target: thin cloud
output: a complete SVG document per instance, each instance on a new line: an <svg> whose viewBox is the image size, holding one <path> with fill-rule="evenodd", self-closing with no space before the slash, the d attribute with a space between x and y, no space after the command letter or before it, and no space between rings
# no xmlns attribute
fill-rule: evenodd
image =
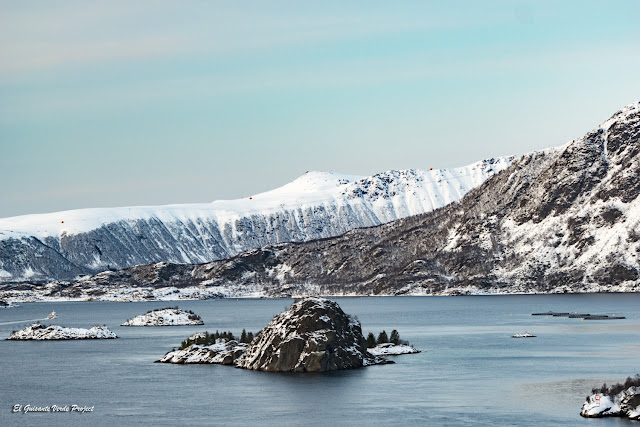
<svg viewBox="0 0 640 427"><path fill-rule="evenodd" d="M425 32L447 28L457 28L473 24L463 17L435 18L402 14L394 17L378 13L353 13L337 17L331 14L319 15L270 10L251 13L241 9L204 8L201 17L193 7L181 8L172 3L153 3L145 7L125 7L117 3L114 7L91 3L82 3L67 8L39 10L21 10L1 13L0 20L9 23L0 33L0 72L8 73L120 61L149 58L167 58L197 54L206 55L238 54L296 46L414 32ZM146 23L155 20L171 22L171 26ZM177 15L175 21L167 19L172 15Z"/></svg>

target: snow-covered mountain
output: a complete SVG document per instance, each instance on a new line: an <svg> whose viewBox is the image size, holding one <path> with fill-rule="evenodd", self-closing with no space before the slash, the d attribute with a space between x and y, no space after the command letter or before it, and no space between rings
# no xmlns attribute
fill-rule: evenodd
<svg viewBox="0 0 640 427"><path fill-rule="evenodd" d="M106 272L77 282L66 288L52 288L46 295L66 297L89 292L104 296L117 286L132 287L199 289L200 295L245 296L363 295L447 295L464 293L633 292L640 291L640 102L625 107L592 131L558 149L527 154L516 160L509 167L467 193L460 201L430 212L401 219L375 227L356 229L336 237L306 243L273 245L251 250L228 259L195 266L160 263L138 266L115 272Z"/></svg>
<svg viewBox="0 0 640 427"><path fill-rule="evenodd" d="M181 264L202 263L230 257L250 249L283 242L299 242L339 235L356 228L373 226L433 210L458 200L470 190L505 168L513 161L513 156L482 161L456 169L390 171L366 177L320 172L309 172L283 187L242 199L209 203L145 207L86 209L0 219L0 283L28 281L38 283L54 280L69 280L82 275L161 261Z"/></svg>

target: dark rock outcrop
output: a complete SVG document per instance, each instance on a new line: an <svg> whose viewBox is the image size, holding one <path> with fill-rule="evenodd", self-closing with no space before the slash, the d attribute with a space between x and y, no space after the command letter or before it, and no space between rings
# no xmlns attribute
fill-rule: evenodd
<svg viewBox="0 0 640 427"><path fill-rule="evenodd" d="M374 356L368 353L360 324L356 319L344 313L337 303L329 300L317 298L309 298L293 304L288 310L276 316L256 337L245 352L235 363L236 367L255 370L289 372L314 372L354 368L386 362L385 360Z"/></svg>

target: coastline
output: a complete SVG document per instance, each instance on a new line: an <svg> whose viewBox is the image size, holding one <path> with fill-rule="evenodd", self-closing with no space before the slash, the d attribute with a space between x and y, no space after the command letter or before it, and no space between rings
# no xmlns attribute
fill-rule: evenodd
<svg viewBox="0 0 640 427"><path fill-rule="evenodd" d="M440 292L433 292L393 294L362 294L356 293L324 294L309 293L305 294L274 294L250 292L225 292L221 290L195 287L185 288L168 287L155 289L151 287L137 288L125 288L111 289L100 295L95 295L95 289L88 289L83 294L76 297L68 297L56 295L45 295L47 289L29 290L0 290L0 298L8 302L10 307L20 303L57 302L113 302L192 301L212 299L241 299L246 300L257 299L298 299L308 297L344 298L379 297L433 297L527 295L582 294L609 294L640 293L640 284L634 287L622 286L593 286L587 291L567 291L564 286L553 289L547 292L535 290L524 291L516 288L513 292L503 289L493 289L481 290L476 287L447 289Z"/></svg>

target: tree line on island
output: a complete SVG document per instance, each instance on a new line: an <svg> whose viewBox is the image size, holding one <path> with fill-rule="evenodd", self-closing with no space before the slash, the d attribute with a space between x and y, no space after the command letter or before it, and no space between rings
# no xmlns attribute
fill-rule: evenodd
<svg viewBox="0 0 640 427"><path fill-rule="evenodd" d="M409 345L408 341L401 340L398 331L394 329L389 337L385 330L379 333L377 339L373 333L369 332L366 341L367 348L373 348L380 344L390 343L394 345Z"/></svg>
<svg viewBox="0 0 640 427"><path fill-rule="evenodd" d="M622 391L627 389L630 387L635 387L640 386L640 374L637 374L633 377L627 377L624 383L617 383L609 386L605 383L600 387L592 388L592 394L600 394L610 396L612 397L618 394ZM586 399L589 400L589 397Z"/></svg>
<svg viewBox="0 0 640 427"><path fill-rule="evenodd" d="M255 336L253 332L247 332L244 328L239 338L235 336L229 331L218 332L218 330L214 333L205 332L194 338L188 338L183 341L178 349L183 350L193 344L206 346L215 344L216 340L219 339L234 340L243 343L249 344Z"/></svg>

